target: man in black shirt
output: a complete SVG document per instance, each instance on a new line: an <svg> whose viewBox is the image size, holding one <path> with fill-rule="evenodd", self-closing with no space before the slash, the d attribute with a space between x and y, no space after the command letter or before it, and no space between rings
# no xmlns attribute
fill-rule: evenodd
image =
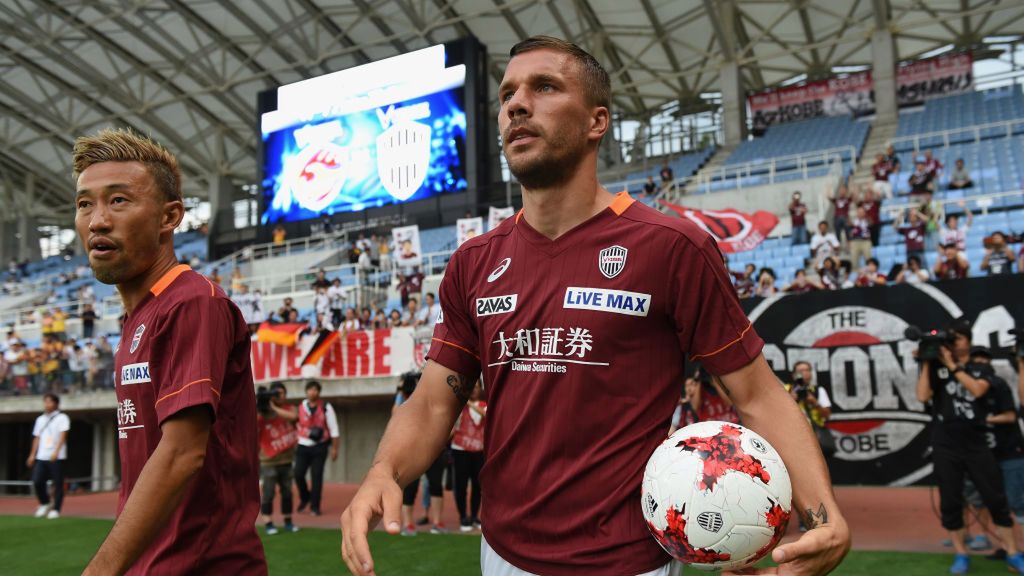
<svg viewBox="0 0 1024 576"><path fill-rule="evenodd" d="M969 363L971 335L970 327L958 321L952 328L954 342L941 346L938 360L922 360L917 385L917 397L922 402L931 402L933 415L932 436L934 471L939 487L942 526L950 531L956 554L950 573L965 574L969 568L969 557L964 541L965 529L963 517L965 475L971 478L991 515L997 534L1006 547L1008 565L1018 572L1024 573L1024 555L1017 551L1012 532L1013 525L999 468L986 442L987 395L991 392L993 378L990 367Z"/></svg>
<svg viewBox="0 0 1024 576"><path fill-rule="evenodd" d="M1015 531L1019 532L1019 526L1024 523L1024 438L1019 427L1017 405L1007 382L995 374L991 366L992 357L988 348L976 346L970 349L970 366L987 375L991 385L990 391L985 396L987 411L986 422L988 426L987 438L989 446L1002 472L1002 476L1009 507L1017 523Z"/></svg>

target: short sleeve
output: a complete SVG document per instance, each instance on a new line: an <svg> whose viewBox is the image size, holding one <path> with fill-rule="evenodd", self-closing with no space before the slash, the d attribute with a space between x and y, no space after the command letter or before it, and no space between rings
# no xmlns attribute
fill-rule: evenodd
<svg viewBox="0 0 1024 576"><path fill-rule="evenodd" d="M724 375L744 367L759 355L764 343L741 308L736 292L732 287L717 246L711 237L707 236L699 245L693 244L680 251L670 284L674 289L675 298L673 316L680 346L693 362L699 361L713 375Z"/></svg>
<svg viewBox="0 0 1024 576"><path fill-rule="evenodd" d="M228 299L213 297L197 296L176 305L163 317L152 347L151 369L156 390L155 410L161 424L170 416L188 407L205 404L210 406L212 414L216 417L224 377L232 350L238 341L240 312Z"/></svg>
<svg viewBox="0 0 1024 576"><path fill-rule="evenodd" d="M439 297L441 312L435 326L432 340L427 358L436 362L462 375L474 376L480 373L480 358L477 343L478 339L476 327L471 320L464 284L463 269L461 262L464 252L456 252L450 261L439 288Z"/></svg>
<svg viewBox="0 0 1024 576"><path fill-rule="evenodd" d="M70 419L67 415L62 413L59 418L55 421L57 431L62 433L70 430Z"/></svg>
<svg viewBox="0 0 1024 576"><path fill-rule="evenodd" d="M43 422L41 418L36 418L33 429L33 437L38 437L40 434Z"/></svg>
<svg viewBox="0 0 1024 576"><path fill-rule="evenodd" d="M832 406L828 392L824 387L818 386L818 393L817 397L819 406L822 408L831 408Z"/></svg>

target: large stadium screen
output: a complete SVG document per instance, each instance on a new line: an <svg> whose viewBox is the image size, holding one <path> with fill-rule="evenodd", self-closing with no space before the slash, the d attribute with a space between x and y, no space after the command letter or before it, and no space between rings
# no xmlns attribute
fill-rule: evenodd
<svg viewBox="0 0 1024 576"><path fill-rule="evenodd" d="M277 108L261 115L263 147L263 225L301 220L422 199L467 189L466 151L467 129L465 102L466 65L446 66L445 45L436 46L280 87L277 91Z"/></svg>

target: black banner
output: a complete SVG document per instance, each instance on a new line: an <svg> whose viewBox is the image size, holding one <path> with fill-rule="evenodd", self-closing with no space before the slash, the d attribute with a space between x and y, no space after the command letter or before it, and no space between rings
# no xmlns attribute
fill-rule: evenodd
<svg viewBox="0 0 1024 576"><path fill-rule="evenodd" d="M791 368L797 361L809 361L814 370L816 382L829 391L833 414L827 425L837 439L838 451L830 464L834 484L901 485L928 483L931 475L929 433L930 413L916 398L917 363L912 354L918 345L904 337L904 329L911 324L924 329L943 328L956 318L964 316L973 322L973 344L990 346L997 354L992 366L1017 392L1017 365L1013 353L1015 319L1024 321L1024 274L939 282L932 284L847 289L742 301L765 345L764 354L783 381L789 381Z"/></svg>

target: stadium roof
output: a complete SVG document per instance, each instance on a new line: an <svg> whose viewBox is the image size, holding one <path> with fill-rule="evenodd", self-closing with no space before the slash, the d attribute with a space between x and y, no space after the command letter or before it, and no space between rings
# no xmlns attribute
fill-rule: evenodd
<svg viewBox="0 0 1024 576"><path fill-rule="evenodd" d="M569 38L595 54L612 74L616 113L640 119L668 103L717 91L719 67L725 58L738 58L747 90L769 87L806 73L811 78L826 76L834 67L871 65L871 32L883 26L893 30L898 59L910 59L944 46L979 47L985 37L1021 35L1024 30L1024 3L1012 0L247 0L14 0L0 3L0 198L29 207L41 222L68 224L72 212L69 151L75 136L109 125L128 126L157 138L178 154L186 174L186 193L204 198L210 180L220 175L242 185L257 179L256 93L265 89L469 35L477 36L488 48L495 87L513 43L532 34L548 34ZM24 194L28 177L36 181L32 199Z"/></svg>

